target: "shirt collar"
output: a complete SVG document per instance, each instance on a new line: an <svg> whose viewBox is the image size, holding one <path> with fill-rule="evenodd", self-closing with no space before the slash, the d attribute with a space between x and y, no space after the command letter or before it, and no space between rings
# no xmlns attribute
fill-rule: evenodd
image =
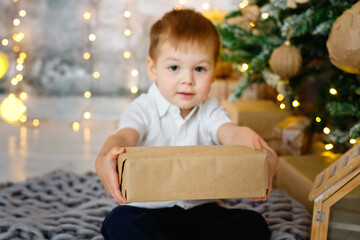
<svg viewBox="0 0 360 240"><path fill-rule="evenodd" d="M165 99L160 92L155 82L153 83L152 83L148 91L148 93L154 97L156 105L156 107L160 116L161 117L165 115L169 109L172 104Z"/></svg>
<svg viewBox="0 0 360 240"><path fill-rule="evenodd" d="M160 117L162 117L168 112L170 108L176 108L178 111L179 107L172 104L164 98L162 94L160 92L155 82L153 83L152 83L148 91L148 93L154 97L156 105L156 107ZM196 110L199 106L196 106L191 112L187 118L191 117Z"/></svg>

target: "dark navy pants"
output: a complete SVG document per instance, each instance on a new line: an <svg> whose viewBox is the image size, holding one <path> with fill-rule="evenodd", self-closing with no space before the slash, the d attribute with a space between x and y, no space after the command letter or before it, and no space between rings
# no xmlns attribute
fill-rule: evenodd
<svg viewBox="0 0 360 240"><path fill-rule="evenodd" d="M258 213L250 210L232 209L223 208L215 204L209 204L202 205L186 210L177 206L169 208L149 209L134 207L126 205L121 205L113 209L104 220L101 227L101 232L106 240L110 239L127 240L133 239L136 240L144 240L153 239L160 240L167 239L174 240L179 239L183 240L194 239L198 240L203 239L214 239L218 240L239 239L260 239L270 239L270 232L267 224L262 216Z"/></svg>

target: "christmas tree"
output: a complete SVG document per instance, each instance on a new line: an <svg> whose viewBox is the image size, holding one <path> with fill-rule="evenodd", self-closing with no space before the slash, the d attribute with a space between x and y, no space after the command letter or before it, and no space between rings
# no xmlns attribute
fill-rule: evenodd
<svg viewBox="0 0 360 240"><path fill-rule="evenodd" d="M229 13L225 18L225 22L217 26L222 39L222 57L227 61L234 63L237 69L243 73L238 85L233 91L231 99L235 100L239 98L244 90L252 83L264 82L273 87L278 94L278 99L285 107L310 116L313 120L313 129L317 132L325 130L326 134L325 140L327 148L339 152L343 152L359 141L360 133L360 79L359 74L350 74L340 70L331 63L326 43L335 20L355 4L357 0L340 1L332 0L274 0L266 1L262 0L252 1L245 0L240 5L240 10ZM302 105L303 95L299 88L311 78L317 78L322 79L322 86L316 89L317 101L309 110Z"/></svg>

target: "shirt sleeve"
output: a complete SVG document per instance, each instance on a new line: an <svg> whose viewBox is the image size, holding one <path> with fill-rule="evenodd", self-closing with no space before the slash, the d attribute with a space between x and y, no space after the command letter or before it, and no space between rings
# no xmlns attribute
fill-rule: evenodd
<svg viewBox="0 0 360 240"><path fill-rule="evenodd" d="M129 104L120 115L119 126L118 130L126 128L132 128L139 132L139 136L140 134L139 142L143 138L146 133L146 131L148 124L148 120L146 110L146 108L141 100L141 99L138 98Z"/></svg>
<svg viewBox="0 0 360 240"><path fill-rule="evenodd" d="M232 123L232 120L231 120L223 106L221 106L218 100L214 98L209 97L206 101L204 105L205 109L206 122L206 126L213 141L216 145L220 145L221 144L218 139L217 136L217 132L219 127L226 123Z"/></svg>

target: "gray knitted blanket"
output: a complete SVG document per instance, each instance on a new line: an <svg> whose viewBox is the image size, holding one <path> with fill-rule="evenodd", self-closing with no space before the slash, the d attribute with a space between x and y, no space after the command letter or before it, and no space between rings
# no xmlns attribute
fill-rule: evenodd
<svg viewBox="0 0 360 240"><path fill-rule="evenodd" d="M99 232L101 223L109 211L117 205L106 192L95 173L88 173L84 175L80 175L59 170L50 173L42 177L30 179L22 183L0 183L0 239L50 239L54 240L89 239L103 239ZM219 200L219 204L232 208L251 209L262 213L270 227L272 234L271 240L290 239L309 239L311 222L311 216L302 205L280 190L274 190L267 202L255 202L248 199Z"/></svg>

